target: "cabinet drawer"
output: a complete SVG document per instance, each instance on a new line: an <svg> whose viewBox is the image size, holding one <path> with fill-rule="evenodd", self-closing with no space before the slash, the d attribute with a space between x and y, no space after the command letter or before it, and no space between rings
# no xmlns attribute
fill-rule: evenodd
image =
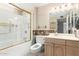
<svg viewBox="0 0 79 59"><path fill-rule="evenodd" d="M71 46L79 47L79 41L68 41L70 40L66 41L66 45Z"/></svg>
<svg viewBox="0 0 79 59"><path fill-rule="evenodd" d="M46 38L45 41L45 43L54 43L54 39L50 38Z"/></svg>
<svg viewBox="0 0 79 59"><path fill-rule="evenodd" d="M65 40L63 39L54 39L54 43L57 44L64 44L65 46Z"/></svg>

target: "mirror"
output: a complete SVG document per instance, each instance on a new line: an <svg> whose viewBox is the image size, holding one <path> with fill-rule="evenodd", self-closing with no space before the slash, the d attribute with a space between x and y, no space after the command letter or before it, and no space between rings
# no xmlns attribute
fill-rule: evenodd
<svg viewBox="0 0 79 59"><path fill-rule="evenodd" d="M75 29L77 29L78 31L79 27L79 7L78 9L79 5L79 4L75 3L77 4L62 4L61 6L53 7L49 14L50 28L52 30L56 33L56 32L59 33L64 33L71 34L75 33Z"/></svg>

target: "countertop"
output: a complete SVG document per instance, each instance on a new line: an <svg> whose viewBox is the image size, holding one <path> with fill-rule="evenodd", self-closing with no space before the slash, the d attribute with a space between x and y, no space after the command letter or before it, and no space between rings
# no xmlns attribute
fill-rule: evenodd
<svg viewBox="0 0 79 59"><path fill-rule="evenodd" d="M71 40L79 41L79 38L77 36L76 38L74 34L68 34L56 33L50 33L50 34L45 36L41 35L35 36L37 37L50 38L60 39Z"/></svg>

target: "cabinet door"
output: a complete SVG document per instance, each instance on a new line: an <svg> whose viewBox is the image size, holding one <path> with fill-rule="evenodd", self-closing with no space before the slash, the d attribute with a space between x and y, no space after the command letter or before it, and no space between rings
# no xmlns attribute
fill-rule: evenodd
<svg viewBox="0 0 79 59"><path fill-rule="evenodd" d="M45 50L44 55L47 56L53 56L53 44L49 43L48 43L44 45Z"/></svg>
<svg viewBox="0 0 79 59"><path fill-rule="evenodd" d="M74 47L66 46L66 55L69 56L79 56L79 47Z"/></svg>
<svg viewBox="0 0 79 59"><path fill-rule="evenodd" d="M69 56L79 56L79 41L66 41L66 55Z"/></svg>
<svg viewBox="0 0 79 59"><path fill-rule="evenodd" d="M65 46L60 44L58 45L59 44L55 44L54 47L54 56L65 56Z"/></svg>

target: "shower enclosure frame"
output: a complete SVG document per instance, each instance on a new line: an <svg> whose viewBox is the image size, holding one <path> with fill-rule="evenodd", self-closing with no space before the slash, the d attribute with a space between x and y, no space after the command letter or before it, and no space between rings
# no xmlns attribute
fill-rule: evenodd
<svg viewBox="0 0 79 59"><path fill-rule="evenodd" d="M9 3L9 5L13 6L18 10L22 11L29 14L30 16L30 22L29 26L30 30L30 39L27 41L26 41L19 43L16 44L16 43L13 45L0 49L0 51L3 50L8 49L6 48L14 47L14 46L22 44L30 41L31 39L31 33L32 35L31 26L31 12L28 11L23 9L16 5L12 3Z"/></svg>

